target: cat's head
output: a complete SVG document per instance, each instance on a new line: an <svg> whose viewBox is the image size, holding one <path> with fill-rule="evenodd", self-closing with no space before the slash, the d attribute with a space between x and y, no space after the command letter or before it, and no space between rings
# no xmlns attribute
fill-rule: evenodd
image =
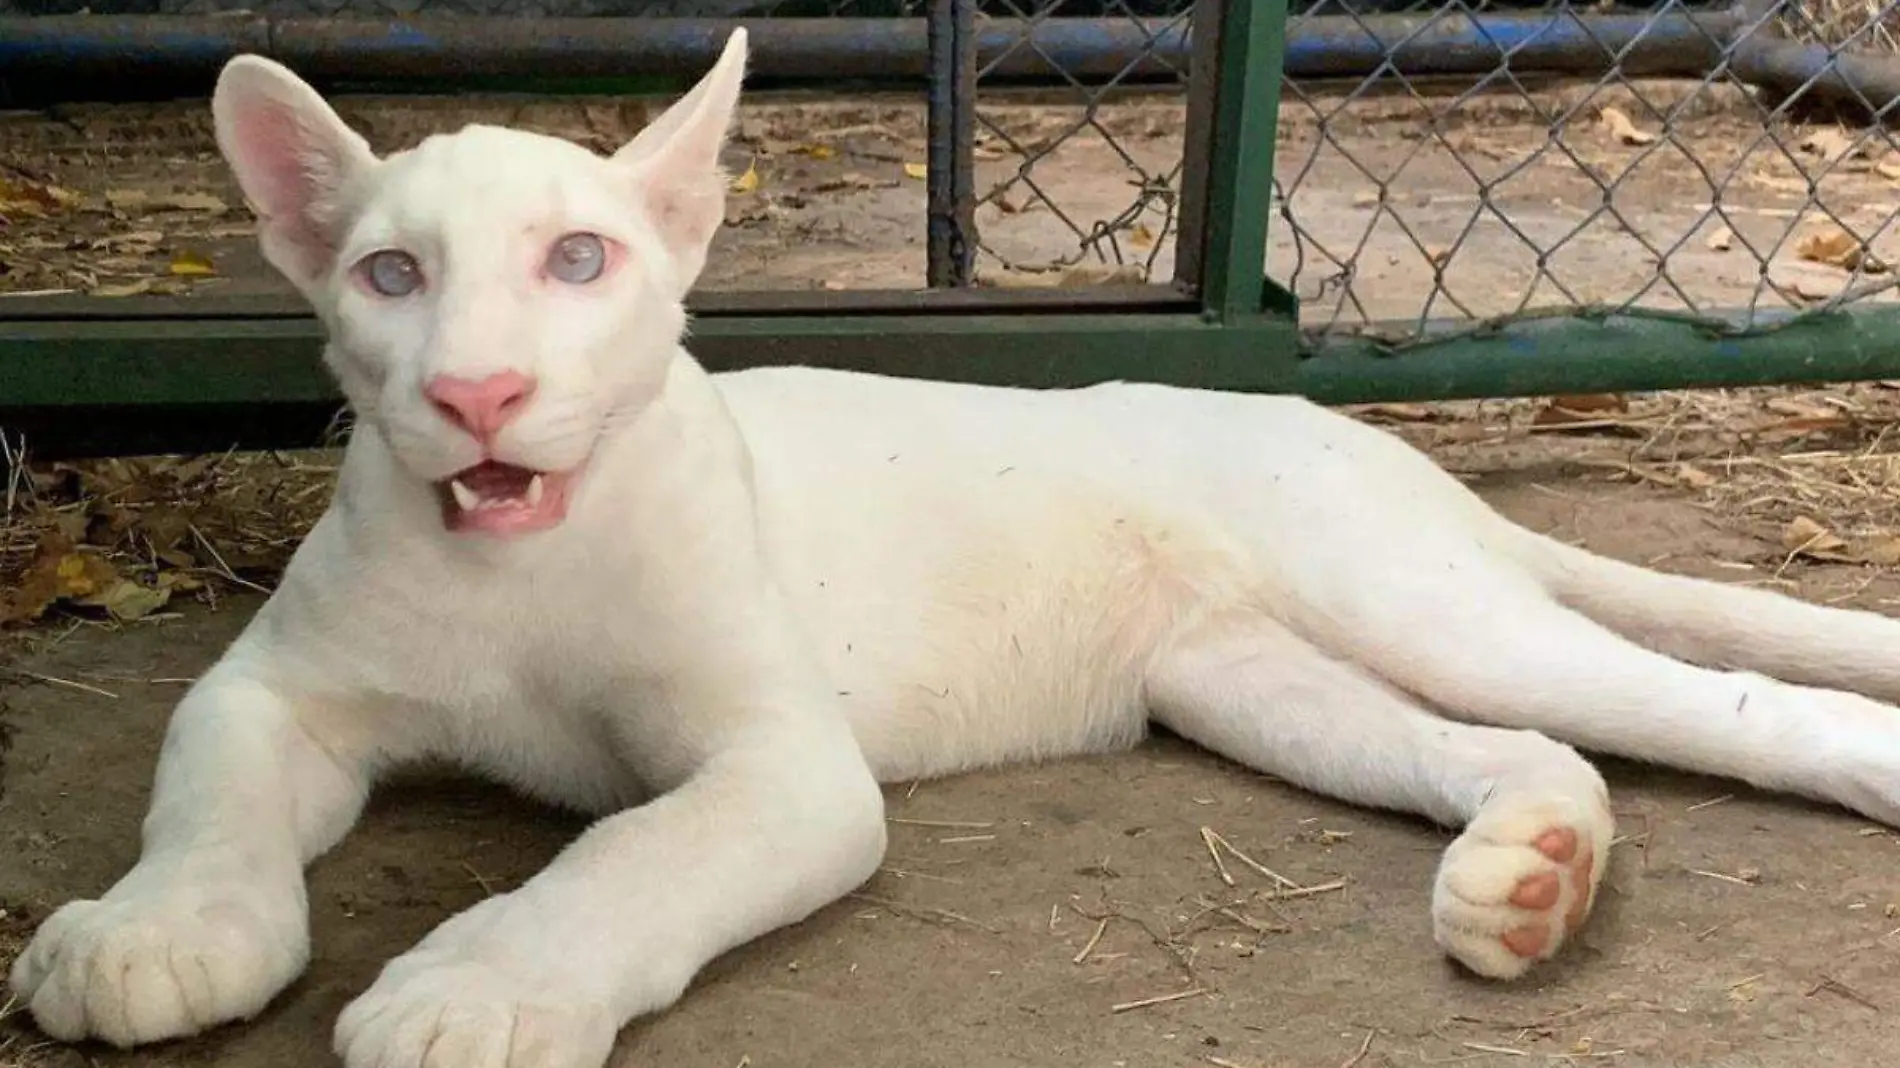
<svg viewBox="0 0 1900 1068"><path fill-rule="evenodd" d="M723 218L726 182L718 161L739 98L746 53L745 31L735 29L716 65L693 90L609 158L567 141L510 129L475 125L378 158L309 85L278 63L254 56L233 58L219 78L212 105L219 148L258 216L262 253L312 304L329 334L327 358L358 417L382 435L405 472L438 496L449 529L508 535L548 529L564 519L569 493L605 431L636 416L659 392L686 324L683 300L704 266L709 244Z"/></svg>

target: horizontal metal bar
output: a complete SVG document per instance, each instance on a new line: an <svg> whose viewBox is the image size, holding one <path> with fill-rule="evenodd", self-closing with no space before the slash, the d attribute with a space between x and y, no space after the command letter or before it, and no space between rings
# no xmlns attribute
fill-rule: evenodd
<svg viewBox="0 0 1900 1068"><path fill-rule="evenodd" d="M1327 403L1546 395L1551 393L1729 387L1900 378L1900 308L1812 315L1755 333L1729 336L1704 322L1658 315L1535 319L1422 342L1396 352L1377 339L1319 335L1303 339L1288 320L1259 316L1225 328L1193 314L735 317L702 319L688 344L711 370L791 364L1030 388L1058 388L1121 379L1246 392L1292 392ZM0 430L26 435L36 457L312 445L341 400L319 361L321 331L312 319L199 319L0 321Z"/></svg>
<svg viewBox="0 0 1900 1068"><path fill-rule="evenodd" d="M322 332L315 319L193 319L0 321L0 429L26 436L35 456L42 458L126 451L136 439L138 451L306 446L342 400L320 362ZM1246 390L1282 389L1291 378L1297 331L1289 321L1265 320L1224 329L1193 314L710 317L695 323L688 345L712 371L794 364L965 382L1050 388L1124 379ZM115 444L114 425L123 426L126 440Z"/></svg>
<svg viewBox="0 0 1900 1068"><path fill-rule="evenodd" d="M1804 95L1815 101L1823 101L1845 106L1862 117L1885 113L1900 101L1900 62L1890 55L1843 50L1837 46L1779 38L1761 28L1738 41L1728 60L1729 69L1746 83L1761 86L1785 96Z"/></svg>
<svg viewBox="0 0 1900 1068"><path fill-rule="evenodd" d="M1007 288L979 287L939 290L859 290L711 291L693 294L687 301L689 312L699 319L739 316L761 317L868 314L895 315L1011 314L1158 313L1194 310L1200 306L1191 294L1172 284ZM106 297L78 295L0 296L0 322L76 320L97 321L169 319L311 319L307 303L290 291L275 294Z"/></svg>
<svg viewBox="0 0 1900 1068"><path fill-rule="evenodd" d="M1613 71L1625 76L1702 75L1720 63L1725 42L1741 21L1733 12L1684 14L1604 13L1566 5L1539 12L1494 12L1431 11L1412 14L1297 16L1288 19L1285 47L1285 74L1292 78L1363 77L1389 67L1405 75L1483 75L1498 71L1597 74Z"/></svg>
<svg viewBox="0 0 1900 1068"><path fill-rule="evenodd" d="M1422 342L1396 351L1375 339L1320 335L1309 337L1292 385L1298 392L1325 403L1444 400L1592 392L1617 392L1807 384L1900 378L1900 307L1838 311L1783 321L1752 333L1731 334L1695 319L1667 314L1525 319L1495 328L1465 328L1467 334Z"/></svg>
<svg viewBox="0 0 1900 1068"><path fill-rule="evenodd" d="M422 16L400 19L338 17L284 18L230 14L202 16L0 16L0 73L23 82L32 78L133 80L145 75L194 79L208 85L226 59L246 51L281 60L310 81L502 78L699 77L713 63L734 27L747 27L750 49L748 74L764 78L925 78L929 70L925 18L726 19L653 17L535 18ZM1112 77L1168 74L1186 68L1186 30L1180 20L1112 18L982 19L975 40L978 62L992 77Z"/></svg>
<svg viewBox="0 0 1900 1068"><path fill-rule="evenodd" d="M583 81L604 78L696 78L712 64L731 29L744 25L751 40L750 72L754 77L801 80L924 79L928 73L928 29L924 18L418 17L394 19L352 17L286 18L234 14L211 15L82 15L0 16L0 79L23 98L47 91L37 82L50 79L66 99L116 99L156 80L172 91L208 86L226 59L243 52L272 56L314 82L447 82L504 79ZM1540 13L1319 15L1287 20L1284 74L1294 78L1365 76L1390 65L1405 75L1489 74L1505 60L1514 71L1699 75L1715 67L1739 17L1729 12L1682 14L1596 13L1564 8ZM976 63L988 79L1071 77L1087 81L1178 75L1192 66L1190 31L1183 19L1055 17L1034 19L984 18L976 24Z"/></svg>

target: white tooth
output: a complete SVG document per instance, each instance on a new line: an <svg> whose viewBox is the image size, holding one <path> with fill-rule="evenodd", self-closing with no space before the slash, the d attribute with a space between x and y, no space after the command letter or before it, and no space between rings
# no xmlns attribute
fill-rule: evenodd
<svg viewBox="0 0 1900 1068"><path fill-rule="evenodd" d="M459 508L464 511L471 511L476 509L481 502L480 498L458 479L452 479L450 483L452 494Z"/></svg>
<svg viewBox="0 0 1900 1068"><path fill-rule="evenodd" d="M538 507L542 499L544 488L544 480L542 474L536 474L532 478L528 486L525 496L526 505L531 508Z"/></svg>

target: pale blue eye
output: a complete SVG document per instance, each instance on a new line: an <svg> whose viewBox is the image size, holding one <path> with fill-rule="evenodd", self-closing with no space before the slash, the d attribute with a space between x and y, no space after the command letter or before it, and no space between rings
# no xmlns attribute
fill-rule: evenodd
<svg viewBox="0 0 1900 1068"><path fill-rule="evenodd" d="M549 275L563 282L577 285L589 283L600 277L605 268L606 248L601 238L591 233L573 233L562 237L551 250L546 261L546 270Z"/></svg>
<svg viewBox="0 0 1900 1068"><path fill-rule="evenodd" d="M379 294L390 297L401 297L411 294L422 285L422 273L419 265L412 255L399 250L389 249L373 253L364 263L364 273L372 288Z"/></svg>

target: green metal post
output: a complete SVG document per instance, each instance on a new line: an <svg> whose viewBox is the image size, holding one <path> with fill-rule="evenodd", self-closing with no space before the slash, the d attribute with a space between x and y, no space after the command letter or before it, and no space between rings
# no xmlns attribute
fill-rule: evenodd
<svg viewBox="0 0 1900 1068"><path fill-rule="evenodd" d="M1226 0L1212 7L1219 16L1217 26L1196 26L1196 34L1216 31L1217 86L1213 130L1208 147L1204 245L1200 287L1206 317L1228 324L1263 312L1266 255L1287 11L1286 0Z"/></svg>

